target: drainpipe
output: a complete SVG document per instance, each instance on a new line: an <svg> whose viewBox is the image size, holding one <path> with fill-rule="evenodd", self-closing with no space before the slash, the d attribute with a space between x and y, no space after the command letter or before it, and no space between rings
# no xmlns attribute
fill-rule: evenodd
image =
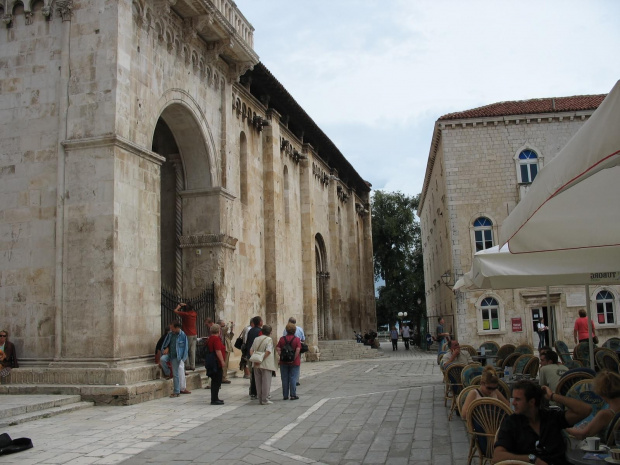
<svg viewBox="0 0 620 465"><path fill-rule="evenodd" d="M61 58L60 73L57 89L58 100L59 104L58 119L57 166L56 218L55 239L56 254L55 263L55 362L62 358L63 337L64 253L65 166L66 154L63 143L68 138L68 127L67 127L69 100L70 58L70 41L72 0L57 0L55 5L62 18Z"/></svg>

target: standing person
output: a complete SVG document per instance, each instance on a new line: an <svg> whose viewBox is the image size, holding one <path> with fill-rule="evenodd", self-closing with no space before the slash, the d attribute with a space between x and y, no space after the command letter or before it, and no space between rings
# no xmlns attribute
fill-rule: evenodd
<svg viewBox="0 0 620 465"><path fill-rule="evenodd" d="M288 321L289 324L292 324L296 326L295 336L299 338L301 343L304 343L306 339L305 334L302 327L298 326L297 327L296 320L294 317L290 317ZM296 387L300 385L299 378L299 374L298 374L296 383ZM283 333L283 337L287 334L285 329Z"/></svg>
<svg viewBox="0 0 620 465"><path fill-rule="evenodd" d="M539 322L537 324L537 331L539 339L538 349L540 350L547 345L546 337L548 329L549 328L545 325L545 321L542 317Z"/></svg>
<svg viewBox="0 0 620 465"><path fill-rule="evenodd" d="M188 341L186 336L181 329L181 323L175 321L171 326L171 330L166 337L162 345L162 354L160 361L161 366L165 376L170 379L170 372L167 363L169 360L172 366L173 388L173 392L169 397L179 397L180 393L179 368L179 362L187 359L188 355Z"/></svg>
<svg viewBox="0 0 620 465"><path fill-rule="evenodd" d="M250 379L250 372L246 356L246 350L247 336L250 329L254 327L253 323L253 319L251 317L250 323L243 331L241 335L243 342L241 349L241 355L240 360L239 369L244 371L243 379Z"/></svg>
<svg viewBox="0 0 620 465"><path fill-rule="evenodd" d="M396 351L397 349L398 335L399 335L397 330L396 330L395 326L392 326L390 333L391 342L392 342L393 351Z"/></svg>
<svg viewBox="0 0 620 465"><path fill-rule="evenodd" d="M446 340L449 336L449 333L445 332L444 327L444 322L445 324L443 317L438 317L438 324L436 330L436 338L439 346L438 349L438 353L442 351L442 347Z"/></svg>
<svg viewBox="0 0 620 465"><path fill-rule="evenodd" d="M405 350L409 350L409 340L411 335L410 332L409 326L405 322L402 327L401 331L404 344L405 348Z"/></svg>
<svg viewBox="0 0 620 465"><path fill-rule="evenodd" d="M591 334L589 329L587 314L583 308L578 311L579 317L575 322L574 327L574 340L575 344L582 342L588 342L590 334L592 335L593 339L596 336L594 323L591 319L589 320L592 326Z"/></svg>
<svg viewBox="0 0 620 465"><path fill-rule="evenodd" d="M269 325L263 325L261 330L262 335L255 338L250 349L250 356L256 351L264 352L264 357L262 362L253 362L253 371L256 384L257 396L261 405L268 405L274 403L268 400L271 384L272 373L276 371L276 367L274 353L273 341L270 336L272 329Z"/></svg>
<svg viewBox="0 0 620 465"><path fill-rule="evenodd" d="M248 333L246 343L246 359L250 359L249 358L251 354L250 351L254 341L257 337L261 335L262 318L259 316L255 316L252 321L254 326ZM249 394L251 399L257 399L257 391L254 370L250 368L250 383Z"/></svg>
<svg viewBox="0 0 620 465"><path fill-rule="evenodd" d="M221 386L223 373L225 362L226 349L219 336L220 332L220 328L217 324L210 327L210 336L207 342L207 351L215 353L220 369L215 373L211 379L211 405L220 405L225 404L223 400L219 399L219 393Z"/></svg>
<svg viewBox="0 0 620 465"><path fill-rule="evenodd" d="M195 360L197 340L197 331L196 327L197 315L196 311L191 303L179 303L177 307L174 309L174 313L180 316L182 323L182 329L187 336L189 345L188 350L188 360L186 369L189 371L195 371Z"/></svg>
<svg viewBox="0 0 620 465"><path fill-rule="evenodd" d="M234 325L235 324L231 321L228 326L222 318L218 321L220 328L220 338L226 349L225 364L222 375L222 384L230 384L231 382L228 378L228 370L230 355L232 352L234 347L232 341Z"/></svg>
<svg viewBox="0 0 620 465"><path fill-rule="evenodd" d="M207 328L207 336L203 338L203 343L205 347L207 346L211 333L211 329L214 325L214 321L210 318L206 318L204 323L206 328ZM207 376L207 384L204 389L211 389L211 378ZM218 335L219 333L219 326L220 325L216 326L218 329Z"/></svg>
<svg viewBox="0 0 620 465"><path fill-rule="evenodd" d="M505 460L518 460L538 465L550 464L555 465L569 465L565 456L566 446L562 434L562 430L573 425L588 416L591 411L591 406L579 400L567 397L554 393L546 386L541 387L528 380L519 381L514 385L512 394L513 400L514 414L505 418L497 434L492 463L496 463ZM565 407L565 411L540 409L542 397Z"/></svg>
<svg viewBox="0 0 620 465"><path fill-rule="evenodd" d="M296 395L296 385L299 374L300 366L300 362L301 340L295 335L296 327L293 323L286 324L286 335L281 337L276 347L279 358L279 363L282 381L283 399L286 400L296 400L300 398ZM289 357L287 344L293 352L292 356L294 360L282 360Z"/></svg>
<svg viewBox="0 0 620 465"><path fill-rule="evenodd" d="M14 344L8 340L9 334L7 330L0 330L0 377L7 377L12 369L13 368L19 368L16 352Z"/></svg>

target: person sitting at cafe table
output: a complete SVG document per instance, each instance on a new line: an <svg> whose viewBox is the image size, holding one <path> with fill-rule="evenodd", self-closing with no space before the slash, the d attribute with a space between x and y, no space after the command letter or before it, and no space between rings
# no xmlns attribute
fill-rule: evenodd
<svg viewBox="0 0 620 465"><path fill-rule="evenodd" d="M594 379L593 383L594 387L594 392L602 398L608 404L609 408L601 410L597 413L591 421L581 427L578 426L566 429L566 432L578 439L583 439L587 437L598 436L605 440L607 436L608 430L617 413L620 412L620 374L605 370L598 373Z"/></svg>
<svg viewBox="0 0 620 465"><path fill-rule="evenodd" d="M562 434L562 430L573 425L588 416L592 410L591 406L580 400L563 396L552 392L548 386L541 387L528 380L521 380L514 385L512 393L513 414L505 418L497 434L497 440L494 447L493 464L506 460L518 460L538 465L569 465L566 456L566 447ZM543 398L549 401L554 401L558 404L564 406L565 411L541 409L541 402Z"/></svg>
<svg viewBox="0 0 620 465"><path fill-rule="evenodd" d="M552 391L555 392L560 379L565 372L568 371L568 367L558 364L558 355L553 351L549 350L541 353L540 356L539 383L541 385L549 386Z"/></svg>
<svg viewBox="0 0 620 465"><path fill-rule="evenodd" d="M484 397L488 397L496 399L506 404L506 406L511 407L509 402L498 389L499 379L495 370L492 366L489 365L484 368L481 378L480 387L470 391L461 410L463 417L466 417L469 407L474 400Z"/></svg>
<svg viewBox="0 0 620 465"><path fill-rule="evenodd" d="M450 343L450 351L445 354L442 360L443 365L447 367L449 364L456 363L466 365L474 362L468 351L461 351L459 342L456 340L452 340Z"/></svg>

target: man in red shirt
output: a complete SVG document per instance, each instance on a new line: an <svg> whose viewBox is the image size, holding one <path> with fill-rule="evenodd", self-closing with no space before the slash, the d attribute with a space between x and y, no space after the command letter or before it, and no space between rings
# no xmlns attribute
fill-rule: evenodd
<svg viewBox="0 0 620 465"><path fill-rule="evenodd" d="M186 370L190 371L195 371L195 360L197 337L196 322L197 318L197 314L191 303L179 303L174 312L181 318L182 324L182 328L188 339L189 347L189 353Z"/></svg>

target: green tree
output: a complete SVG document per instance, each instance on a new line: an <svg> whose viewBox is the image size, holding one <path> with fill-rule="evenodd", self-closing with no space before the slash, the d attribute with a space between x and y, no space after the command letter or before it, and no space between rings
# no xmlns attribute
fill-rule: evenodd
<svg viewBox="0 0 620 465"><path fill-rule="evenodd" d="M424 314L424 280L420 225L415 213L419 203L419 196L409 197L400 192L392 192L374 191L372 201L372 225L375 281L384 283L378 289L378 295L376 303L378 325L392 325L398 320L397 313L401 311L409 313L407 319L412 321L414 325L419 326L420 319ZM418 299L422 301L421 305L417 303Z"/></svg>

